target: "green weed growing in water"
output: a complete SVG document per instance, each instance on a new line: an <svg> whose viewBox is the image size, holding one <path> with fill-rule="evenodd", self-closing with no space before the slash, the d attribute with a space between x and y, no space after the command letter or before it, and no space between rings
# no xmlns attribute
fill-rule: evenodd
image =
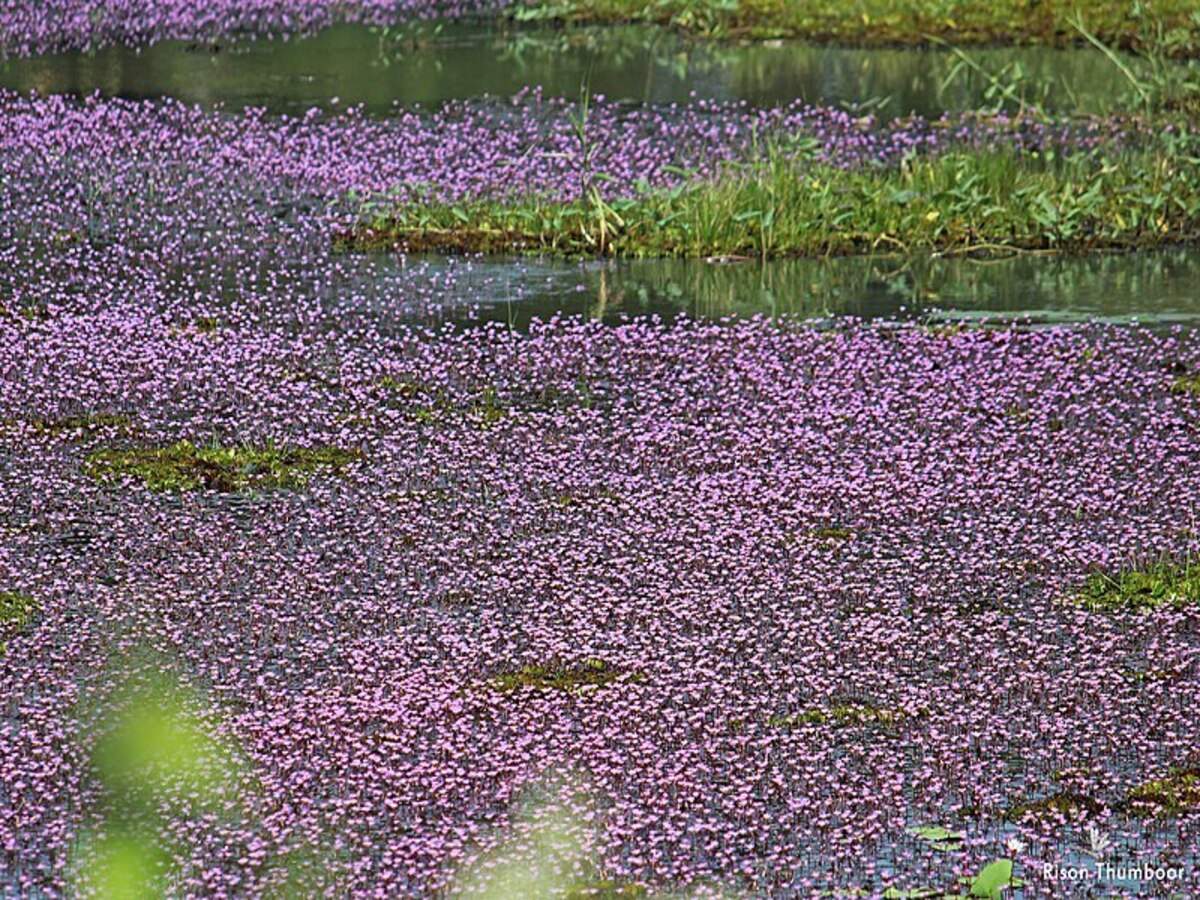
<svg viewBox="0 0 1200 900"><path fill-rule="evenodd" d="M1170 390L1172 394L1200 397L1200 374L1192 374L1190 375L1180 375L1171 384Z"/></svg>
<svg viewBox="0 0 1200 900"><path fill-rule="evenodd" d="M1200 602L1200 565L1193 565L1190 558L1182 562L1165 558L1145 566L1127 568L1114 573L1096 572L1090 575L1075 598L1078 605L1093 612L1143 612L1166 608L1179 608Z"/></svg>
<svg viewBox="0 0 1200 900"><path fill-rule="evenodd" d="M20 591L0 591L0 657L6 652L8 640L25 630L32 622L37 613L39 605L35 598Z"/></svg>
<svg viewBox="0 0 1200 900"><path fill-rule="evenodd" d="M526 689L563 691L572 692L588 686L601 686L611 683L622 675L620 670L601 659L589 659L579 664L569 665L551 664L547 665L535 664L527 665L514 671L500 674L492 680L493 686L502 691L509 692Z"/></svg>
<svg viewBox="0 0 1200 900"><path fill-rule="evenodd" d="M165 492L181 492L201 489L229 493L251 489L300 488L314 475L324 472L337 473L362 456L358 452L334 447L299 448L270 445L225 447L220 445L198 446L186 440L164 447L139 447L128 449L103 449L88 455L84 467L85 473L99 481L112 481L124 478L140 479L150 490Z"/></svg>
<svg viewBox="0 0 1200 900"><path fill-rule="evenodd" d="M1163 777L1145 782L1132 789L1127 796L1127 808L1136 815L1156 817L1172 817L1200 808L1200 767L1173 770Z"/></svg>

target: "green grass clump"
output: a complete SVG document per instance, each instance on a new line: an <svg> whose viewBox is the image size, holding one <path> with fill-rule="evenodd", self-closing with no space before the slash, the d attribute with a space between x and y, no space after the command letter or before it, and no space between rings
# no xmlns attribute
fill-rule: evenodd
<svg viewBox="0 0 1200 900"><path fill-rule="evenodd" d="M1101 811L1102 805L1093 798L1081 794L1062 792L1037 800L1019 802L1009 807L1005 813L1005 818L1011 822L1018 822L1026 818L1039 819L1076 816L1082 813L1096 814Z"/></svg>
<svg viewBox="0 0 1200 900"><path fill-rule="evenodd" d="M876 725L887 727L894 727L907 716L903 710L896 710L877 707L869 704L841 704L824 708L814 707L795 714L771 716L768 720L768 725L774 728L792 728L806 724L831 724L841 727Z"/></svg>
<svg viewBox="0 0 1200 900"><path fill-rule="evenodd" d="M132 419L125 415L103 412L92 412L57 418L35 417L22 420L18 419L7 420L3 424L10 428L23 425L29 428L35 435L56 437L65 434L86 433L104 430L111 430L123 433L129 433L133 427Z"/></svg>
<svg viewBox="0 0 1200 900"><path fill-rule="evenodd" d="M1126 0L1026 0L804 0L526 0L511 13L516 20L607 24L625 22L657 24L708 37L799 38L874 46L928 44L931 38L962 44L990 44L999 43L1065 45L1080 39L1072 24L1078 10L1083 9L1089 29L1107 43L1130 50L1143 46L1146 12ZM1154 16L1173 36L1178 56L1200 53L1200 24L1192 15L1196 6L1189 0L1154 0Z"/></svg>
<svg viewBox="0 0 1200 900"><path fill-rule="evenodd" d="M631 197L558 201L537 197L438 204L431 202L365 207L361 225L337 238L348 247L401 246L411 251L468 252L524 252L573 256L768 258L924 251L988 256L1034 250L1071 252L1155 247L1200 238L1200 157L1193 139L1162 137L1158 147L1102 157L1083 153L1051 160L1008 152L956 152L907 162L900 167L842 170L775 149L755 163L729 164L713 178L688 181L668 190L642 187Z"/></svg>
<svg viewBox="0 0 1200 900"><path fill-rule="evenodd" d="M526 689L567 691L571 692L590 685L602 686L616 680L622 673L610 664L600 659L590 659L575 665L527 665L515 671L501 674L495 677L492 682L497 689L508 692Z"/></svg>
<svg viewBox="0 0 1200 900"><path fill-rule="evenodd" d="M1200 601L1200 565L1181 565L1165 560L1140 568L1129 568L1113 574L1098 572L1090 576L1075 599L1078 604L1093 612L1141 612L1170 607L1180 608Z"/></svg>
<svg viewBox="0 0 1200 900"><path fill-rule="evenodd" d="M620 900L620 898L642 898L648 896L648 892L642 885L606 879L592 882L581 883L570 888L565 895L566 900Z"/></svg>
<svg viewBox="0 0 1200 900"><path fill-rule="evenodd" d="M1200 768L1174 770L1164 777L1146 782L1132 789L1127 796L1130 810L1138 814L1157 817L1176 816L1200 807Z"/></svg>
<svg viewBox="0 0 1200 900"><path fill-rule="evenodd" d="M1195 397L1200 397L1200 374L1195 374L1191 375L1182 375L1176 378L1173 382L1170 389L1173 394L1187 395Z"/></svg>
<svg viewBox="0 0 1200 900"><path fill-rule="evenodd" d="M140 480L151 490L166 492L205 490L229 493L251 489L302 488L310 476L322 471L337 472L360 457L359 453L334 447L301 448L268 446L197 446L185 440L169 446L100 450L88 456L84 468L86 474L98 480L109 481L129 477Z"/></svg>
<svg viewBox="0 0 1200 900"><path fill-rule="evenodd" d="M27 628L31 623L38 610L38 603L32 596L18 591L0 591L0 656L6 651L7 641Z"/></svg>
<svg viewBox="0 0 1200 900"><path fill-rule="evenodd" d="M815 538L830 541L845 541L854 539L857 533L851 528L840 526L827 526L814 529L810 534Z"/></svg>

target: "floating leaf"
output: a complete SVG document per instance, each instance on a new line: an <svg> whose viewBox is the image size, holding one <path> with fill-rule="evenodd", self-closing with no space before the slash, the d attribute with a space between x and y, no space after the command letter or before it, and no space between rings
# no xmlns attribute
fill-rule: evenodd
<svg viewBox="0 0 1200 900"><path fill-rule="evenodd" d="M1011 860L1005 859L997 859L985 866L971 884L970 895L974 897L994 898L999 896L1001 892L1012 884L1013 864Z"/></svg>

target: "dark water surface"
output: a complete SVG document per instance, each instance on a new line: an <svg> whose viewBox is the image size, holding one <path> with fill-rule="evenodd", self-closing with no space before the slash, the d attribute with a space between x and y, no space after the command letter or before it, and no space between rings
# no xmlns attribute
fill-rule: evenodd
<svg viewBox="0 0 1200 900"><path fill-rule="evenodd" d="M694 96L772 105L799 99L813 103L858 106L879 99L883 115L936 114L992 104L987 77L979 73L950 76L961 60L948 51L913 49L852 49L784 42L731 45L695 43L661 30L632 27L581 30L515 29L480 24L445 24L392 34L361 26L337 26L305 38L251 41L217 46L164 42L142 50L113 47L90 53L74 53L0 62L0 87L26 92L87 94L95 92L132 98L171 96L186 101L293 113L315 107L362 104L373 114L385 114L396 105L430 104L488 94L506 97L528 86L541 86L548 94L577 96L585 82L593 93L630 101L683 102ZM984 69L1036 100L1063 111L1103 111L1127 89L1122 74L1098 52L1082 49L1011 48L974 50L969 55Z"/></svg>

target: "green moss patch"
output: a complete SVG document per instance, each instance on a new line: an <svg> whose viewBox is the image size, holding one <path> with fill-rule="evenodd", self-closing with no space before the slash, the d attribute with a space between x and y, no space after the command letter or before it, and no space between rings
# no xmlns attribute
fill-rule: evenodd
<svg viewBox="0 0 1200 900"><path fill-rule="evenodd" d="M267 446L197 446L185 440L169 446L101 450L87 456L84 472L99 481L113 481L123 478L135 478L152 490L177 492L203 490L231 493L254 489L293 489L303 487L311 476L321 473L336 473L362 456L357 452L333 447L304 448Z"/></svg>
<svg viewBox="0 0 1200 900"><path fill-rule="evenodd" d="M1132 789L1127 796L1129 810L1136 815L1159 817L1169 817L1200 809L1200 767L1174 770L1164 777L1146 782Z"/></svg>
<svg viewBox="0 0 1200 900"><path fill-rule="evenodd" d="M37 601L30 595L17 591L0 591L0 655L4 654L8 640L25 630L32 622L39 608Z"/></svg>
<svg viewBox="0 0 1200 900"><path fill-rule="evenodd" d="M1037 820L1063 817L1068 818L1077 817L1082 814L1099 814L1104 806L1093 798L1079 793L1061 792L1050 796L1036 800L1018 802L1006 810L1005 817L1008 821L1015 822L1027 819Z"/></svg>
<svg viewBox="0 0 1200 900"><path fill-rule="evenodd" d="M775 728L792 728L807 724L831 724L838 727L873 726L893 727L910 716L903 710L889 709L863 703L833 705L825 708L815 707L793 714L772 716L768 720L768 726Z"/></svg>
<svg viewBox="0 0 1200 900"><path fill-rule="evenodd" d="M828 526L815 529L811 532L812 537L822 540L839 542L852 540L856 537L856 533L852 528L841 526Z"/></svg>
<svg viewBox="0 0 1200 900"><path fill-rule="evenodd" d="M624 672L601 659L590 659L575 665L528 665L514 671L501 674L492 679L493 686L502 691L512 692L524 689L564 691L573 692L587 686L602 686L617 680Z"/></svg>
<svg viewBox="0 0 1200 900"><path fill-rule="evenodd" d="M1200 565L1181 565L1167 560L1144 567L1126 569L1113 574L1098 572L1090 576L1074 599L1078 605L1095 612L1142 612L1165 608L1181 608L1200 601Z"/></svg>
<svg viewBox="0 0 1200 900"><path fill-rule="evenodd" d="M134 427L131 418L125 415L106 412L91 412L55 418L39 417L6 420L3 424L6 430L27 428L38 436L57 437L67 435L79 435L102 431L126 434L131 433Z"/></svg>
<svg viewBox="0 0 1200 900"><path fill-rule="evenodd" d="M1191 375L1180 375L1172 382L1170 390L1172 394L1185 395L1195 397L1200 397L1200 374L1193 374Z"/></svg>
<svg viewBox="0 0 1200 900"><path fill-rule="evenodd" d="M565 896L566 900L618 900L618 898L643 898L649 896L648 891L643 886L632 883L605 879L575 885L566 892Z"/></svg>

